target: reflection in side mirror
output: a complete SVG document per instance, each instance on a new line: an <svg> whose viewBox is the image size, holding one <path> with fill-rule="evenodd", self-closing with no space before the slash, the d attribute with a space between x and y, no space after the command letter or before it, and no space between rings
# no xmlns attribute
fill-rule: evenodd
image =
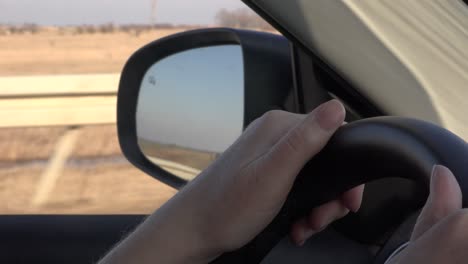
<svg viewBox="0 0 468 264"><path fill-rule="evenodd" d="M243 130L244 118L244 66L242 50L240 45L219 45L192 49L171 55L157 62L147 70L142 81L137 103L136 116L136 129L139 147L148 160L177 176L186 180L191 180L210 164L221 153L239 137Z"/></svg>
<svg viewBox="0 0 468 264"><path fill-rule="evenodd" d="M295 112L300 109L293 82L291 48L287 39L280 35L262 32L224 28L211 28L188 31L169 36L152 42L135 52L126 63L121 75L117 104L117 123L120 145L125 156L132 164L156 179L177 189L182 188L187 182L212 163L214 159L235 141L245 127L269 110L278 109Z"/></svg>

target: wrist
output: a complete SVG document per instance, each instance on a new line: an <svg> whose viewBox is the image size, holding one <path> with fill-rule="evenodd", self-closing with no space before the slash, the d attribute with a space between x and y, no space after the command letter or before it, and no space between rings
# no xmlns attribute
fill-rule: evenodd
<svg viewBox="0 0 468 264"><path fill-rule="evenodd" d="M148 218L142 226L146 232L149 231L154 239L153 243L154 255L163 255L168 262L157 262L162 263L207 263L223 253L223 251L211 236L209 225L209 221L206 221L206 215L200 207L200 200L196 204L192 203L193 199L190 199L190 195L183 190L174 197L154 214Z"/></svg>
<svg viewBox="0 0 468 264"><path fill-rule="evenodd" d="M150 263L168 263L175 264L182 263L205 264L216 258L218 254L214 246L208 242L201 231L197 227L190 214L183 215L180 209L185 207L172 206L172 202L179 203L172 200L148 218L133 232L123 241L103 258L99 263L139 263L143 264Z"/></svg>

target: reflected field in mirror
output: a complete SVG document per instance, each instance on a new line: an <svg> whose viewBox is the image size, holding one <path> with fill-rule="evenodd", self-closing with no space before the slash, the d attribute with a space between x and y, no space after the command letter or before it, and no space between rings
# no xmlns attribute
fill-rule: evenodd
<svg viewBox="0 0 468 264"><path fill-rule="evenodd" d="M138 100L136 116L138 144L143 154L152 162L169 172L185 180L190 180L211 164L216 157L230 146L242 132L244 119L244 72L242 48L238 45L220 45L193 49L174 54L157 62L148 70L143 79Z"/></svg>

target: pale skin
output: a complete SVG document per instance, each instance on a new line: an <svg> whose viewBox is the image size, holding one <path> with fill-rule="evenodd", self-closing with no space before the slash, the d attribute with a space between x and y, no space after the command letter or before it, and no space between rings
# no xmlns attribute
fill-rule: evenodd
<svg viewBox="0 0 468 264"><path fill-rule="evenodd" d="M392 264L408 264L412 263L421 264L441 264L445 263L456 264L468 263L468 211L462 208L462 193L455 177L450 170L442 166L435 166L431 181L431 193L419 217L416 225L413 231L410 244L406 249L389 262Z"/></svg>
<svg viewBox="0 0 468 264"><path fill-rule="evenodd" d="M236 142L214 163L152 215L100 262L103 263L207 263L224 253L239 249L250 241L268 225L280 210L301 168L324 147L337 129L343 124L345 116L344 107L336 99L322 105L307 115L302 115L276 111L270 112L253 122ZM437 236L438 232L430 232L431 236L425 234L438 223L459 218L450 215L461 210L461 195L451 193L449 198L443 197L444 193L455 190L458 185L447 169L437 167L430 200L431 207L422 212L430 220L420 220L424 228L416 228L414 237L415 243L399 255L393 264L400 263L449 263L447 262L430 262L416 253L431 247L431 239L440 240L442 235ZM359 186L344 193L336 199L312 210L308 215L291 226L290 239L299 246L312 236L325 228L334 221L345 216L351 211L358 211L361 204L364 186ZM466 232L468 236L468 214L462 213L466 222ZM459 243L453 238L445 236L447 243Z"/></svg>

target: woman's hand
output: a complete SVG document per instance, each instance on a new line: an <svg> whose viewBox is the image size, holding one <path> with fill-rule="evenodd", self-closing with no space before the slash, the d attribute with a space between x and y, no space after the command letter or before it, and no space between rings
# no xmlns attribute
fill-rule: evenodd
<svg viewBox="0 0 468 264"><path fill-rule="evenodd" d="M444 263L457 264L468 263L468 211L462 208L462 193L454 175L446 168L442 166L436 166L432 174L430 195L419 217L413 232L409 246L405 250L389 261L389 264L446 264Z"/></svg>
<svg viewBox="0 0 468 264"><path fill-rule="evenodd" d="M325 146L332 135L343 124L345 116L344 107L336 99L322 105L308 115L301 115L278 111L272 111L252 123L243 134L223 155L154 214L104 260L125 263L205 263L226 252L240 248L249 242L267 226L278 213L286 199L298 174L305 164ZM291 228L291 239L300 246L311 236L323 229L332 222L359 208L362 200L363 185L343 194L337 199L312 210L309 216L296 222ZM213 131L213 141L218 136Z"/></svg>

